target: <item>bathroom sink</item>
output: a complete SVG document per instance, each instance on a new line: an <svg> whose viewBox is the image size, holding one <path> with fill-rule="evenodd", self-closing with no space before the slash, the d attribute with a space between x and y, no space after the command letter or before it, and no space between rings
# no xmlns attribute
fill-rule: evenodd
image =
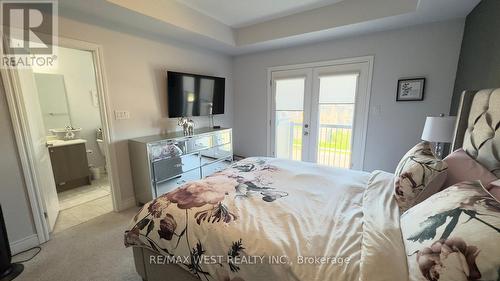
<svg viewBox="0 0 500 281"><path fill-rule="evenodd" d="M48 131L55 133L61 133L70 131L73 132L79 132L83 129L81 128L75 128L71 129L61 128L57 128L55 129L51 129Z"/></svg>
<svg viewBox="0 0 500 281"><path fill-rule="evenodd" d="M57 147L71 145L83 143L87 143L85 139L73 139L71 140L48 140L47 143L47 147Z"/></svg>
<svg viewBox="0 0 500 281"><path fill-rule="evenodd" d="M67 140L76 139L78 136L79 132L83 131L82 130L82 128L74 128L70 129L64 128L57 128L55 129L49 129L49 131L59 139L62 140Z"/></svg>

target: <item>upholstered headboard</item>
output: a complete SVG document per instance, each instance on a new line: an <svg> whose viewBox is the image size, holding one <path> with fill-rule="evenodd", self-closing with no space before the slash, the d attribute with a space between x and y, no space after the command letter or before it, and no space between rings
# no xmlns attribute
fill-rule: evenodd
<svg viewBox="0 0 500 281"><path fill-rule="evenodd" d="M487 89L476 91L464 91L462 95L457 119L457 123L454 140L452 146L453 150L457 149L461 147L473 158L491 171L498 177L500 177L500 88L495 89Z"/></svg>

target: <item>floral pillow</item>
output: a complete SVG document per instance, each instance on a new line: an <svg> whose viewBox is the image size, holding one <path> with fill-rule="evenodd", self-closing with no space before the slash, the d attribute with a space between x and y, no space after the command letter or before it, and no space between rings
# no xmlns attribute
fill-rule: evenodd
<svg viewBox="0 0 500 281"><path fill-rule="evenodd" d="M447 173L447 164L443 161L438 159L433 153L430 143L425 141L418 144L408 151L401 160L398 165L395 172L394 187L394 195L400 208L404 211L419 203L440 190L446 179Z"/></svg>
<svg viewBox="0 0 500 281"><path fill-rule="evenodd" d="M410 281L456 281L487 280L500 280L500 203L494 198L477 181L459 183L432 196L409 210L401 216L401 228L405 246L410 277Z"/></svg>

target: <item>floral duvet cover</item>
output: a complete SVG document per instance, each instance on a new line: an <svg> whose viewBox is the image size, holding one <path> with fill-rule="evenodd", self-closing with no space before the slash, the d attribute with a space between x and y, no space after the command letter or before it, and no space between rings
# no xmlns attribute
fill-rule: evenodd
<svg viewBox="0 0 500 281"><path fill-rule="evenodd" d="M403 244L399 227L399 210L392 196L392 174L381 172L369 173L326 167L308 163L268 158L248 158L202 180L191 182L161 196L145 205L133 219L125 233L125 246L147 247L162 256L150 262L164 264L176 263L201 280L231 280L235 281L268 280L296 280L311 281L334 280L407 280L408 275Z"/></svg>

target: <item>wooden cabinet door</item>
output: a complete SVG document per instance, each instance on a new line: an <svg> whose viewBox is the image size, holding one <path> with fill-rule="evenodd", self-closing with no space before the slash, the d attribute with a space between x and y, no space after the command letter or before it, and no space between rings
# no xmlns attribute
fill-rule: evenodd
<svg viewBox="0 0 500 281"><path fill-rule="evenodd" d="M55 180L57 184L58 184L81 178L88 177L89 175L88 161L87 161L85 144L81 143L83 144L67 145L68 146L53 147L49 149L52 166Z"/></svg>
<svg viewBox="0 0 500 281"><path fill-rule="evenodd" d="M67 164L66 150L64 145L63 147L53 147L49 148L50 156L54 177L56 184L60 184L70 180L69 175L69 167Z"/></svg>
<svg viewBox="0 0 500 281"><path fill-rule="evenodd" d="M77 179L87 177L89 176L89 170L85 144L81 143L76 145L66 146L68 148L66 153L67 157L67 161L69 168L69 177L72 179Z"/></svg>

